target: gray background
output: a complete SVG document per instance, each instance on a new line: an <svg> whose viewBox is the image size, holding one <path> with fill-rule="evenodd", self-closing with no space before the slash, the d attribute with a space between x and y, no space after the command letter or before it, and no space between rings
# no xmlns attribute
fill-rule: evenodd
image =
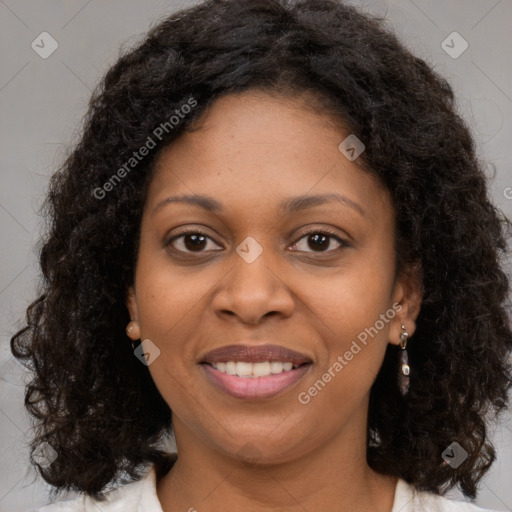
<svg viewBox="0 0 512 512"><path fill-rule="evenodd" d="M0 512L24 511L46 503L48 488L28 464L26 444L30 434L29 423L23 408L23 375L8 346L10 336L21 326L25 308L32 298L38 279L36 255L38 235L42 225L37 213L42 201L49 176L62 161L69 146L78 137L78 128L93 86L115 60L122 45L132 44L160 17L197 1L119 0L5 0L0 2L0 29L1 47L0 94L1 116L0 156L1 160L0 219L2 241L0 247ZM473 129L478 142L478 155L489 163L490 189L496 205L512 218L512 183L510 145L512 138L512 68L510 63L512 0L447 1L376 0L367 2L351 1L366 10L386 16L391 26L415 53L424 58L449 79L456 92L461 112ZM481 484L478 505L512 512L512 423L509 415L493 435L499 458ZM41 58L30 45L43 32L49 32L58 44L57 50L46 59ZM468 42L468 49L455 59L447 53L440 44L455 30ZM457 37L446 40L452 52L460 51L462 41Z"/></svg>

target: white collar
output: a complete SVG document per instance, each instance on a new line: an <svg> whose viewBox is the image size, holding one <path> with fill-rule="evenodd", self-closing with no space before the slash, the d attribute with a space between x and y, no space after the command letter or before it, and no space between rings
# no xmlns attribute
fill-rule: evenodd
<svg viewBox="0 0 512 512"><path fill-rule="evenodd" d="M157 481L156 468L153 464L140 480L126 484L116 489L106 493L106 501L96 501L88 496L82 495L71 500L61 501L38 510L38 512L96 512L100 511L105 512L164 512L158 498L156 485ZM391 512L418 512L422 511L437 512L455 511L460 512L485 512L484 510L470 503L450 500L446 498L429 492L419 491L402 479L398 479Z"/></svg>

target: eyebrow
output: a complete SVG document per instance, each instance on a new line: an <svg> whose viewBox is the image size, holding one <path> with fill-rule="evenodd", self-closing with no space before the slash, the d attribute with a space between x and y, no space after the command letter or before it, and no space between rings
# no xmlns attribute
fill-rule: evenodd
<svg viewBox="0 0 512 512"><path fill-rule="evenodd" d="M279 209L282 213L287 214L295 213L302 210L330 202L338 202L346 205L355 210L363 216L367 215L361 206L347 197L337 193L328 193L316 195L291 197L284 200L279 204ZM168 204L177 203L184 203L200 207L211 212L220 212L224 211L223 205L212 197L194 194L190 195L185 194L178 196L170 196L158 203L153 210L153 214Z"/></svg>

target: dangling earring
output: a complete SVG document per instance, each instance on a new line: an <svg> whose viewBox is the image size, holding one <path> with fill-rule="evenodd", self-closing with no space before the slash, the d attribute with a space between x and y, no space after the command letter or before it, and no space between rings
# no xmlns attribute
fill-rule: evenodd
<svg viewBox="0 0 512 512"><path fill-rule="evenodd" d="M399 360L399 364L398 383L401 394L404 396L408 393L409 387L409 382L410 368L408 362L408 354L406 348L407 342L409 335L407 331L405 326L403 324L401 325L402 331L400 338L398 360Z"/></svg>

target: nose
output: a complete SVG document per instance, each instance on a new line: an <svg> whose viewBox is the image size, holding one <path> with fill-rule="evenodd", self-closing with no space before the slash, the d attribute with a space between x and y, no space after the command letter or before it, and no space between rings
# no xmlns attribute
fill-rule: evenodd
<svg viewBox="0 0 512 512"><path fill-rule="evenodd" d="M231 316L246 324L257 325L264 316L281 316L285 318L291 316L294 308L293 295L286 283L287 279L282 270L282 266L276 265L275 259L267 257L265 249L255 260L249 263L237 254L233 255L234 260L232 268L222 280L219 288L213 299L213 307L218 316ZM272 259L274 264L270 264Z"/></svg>

